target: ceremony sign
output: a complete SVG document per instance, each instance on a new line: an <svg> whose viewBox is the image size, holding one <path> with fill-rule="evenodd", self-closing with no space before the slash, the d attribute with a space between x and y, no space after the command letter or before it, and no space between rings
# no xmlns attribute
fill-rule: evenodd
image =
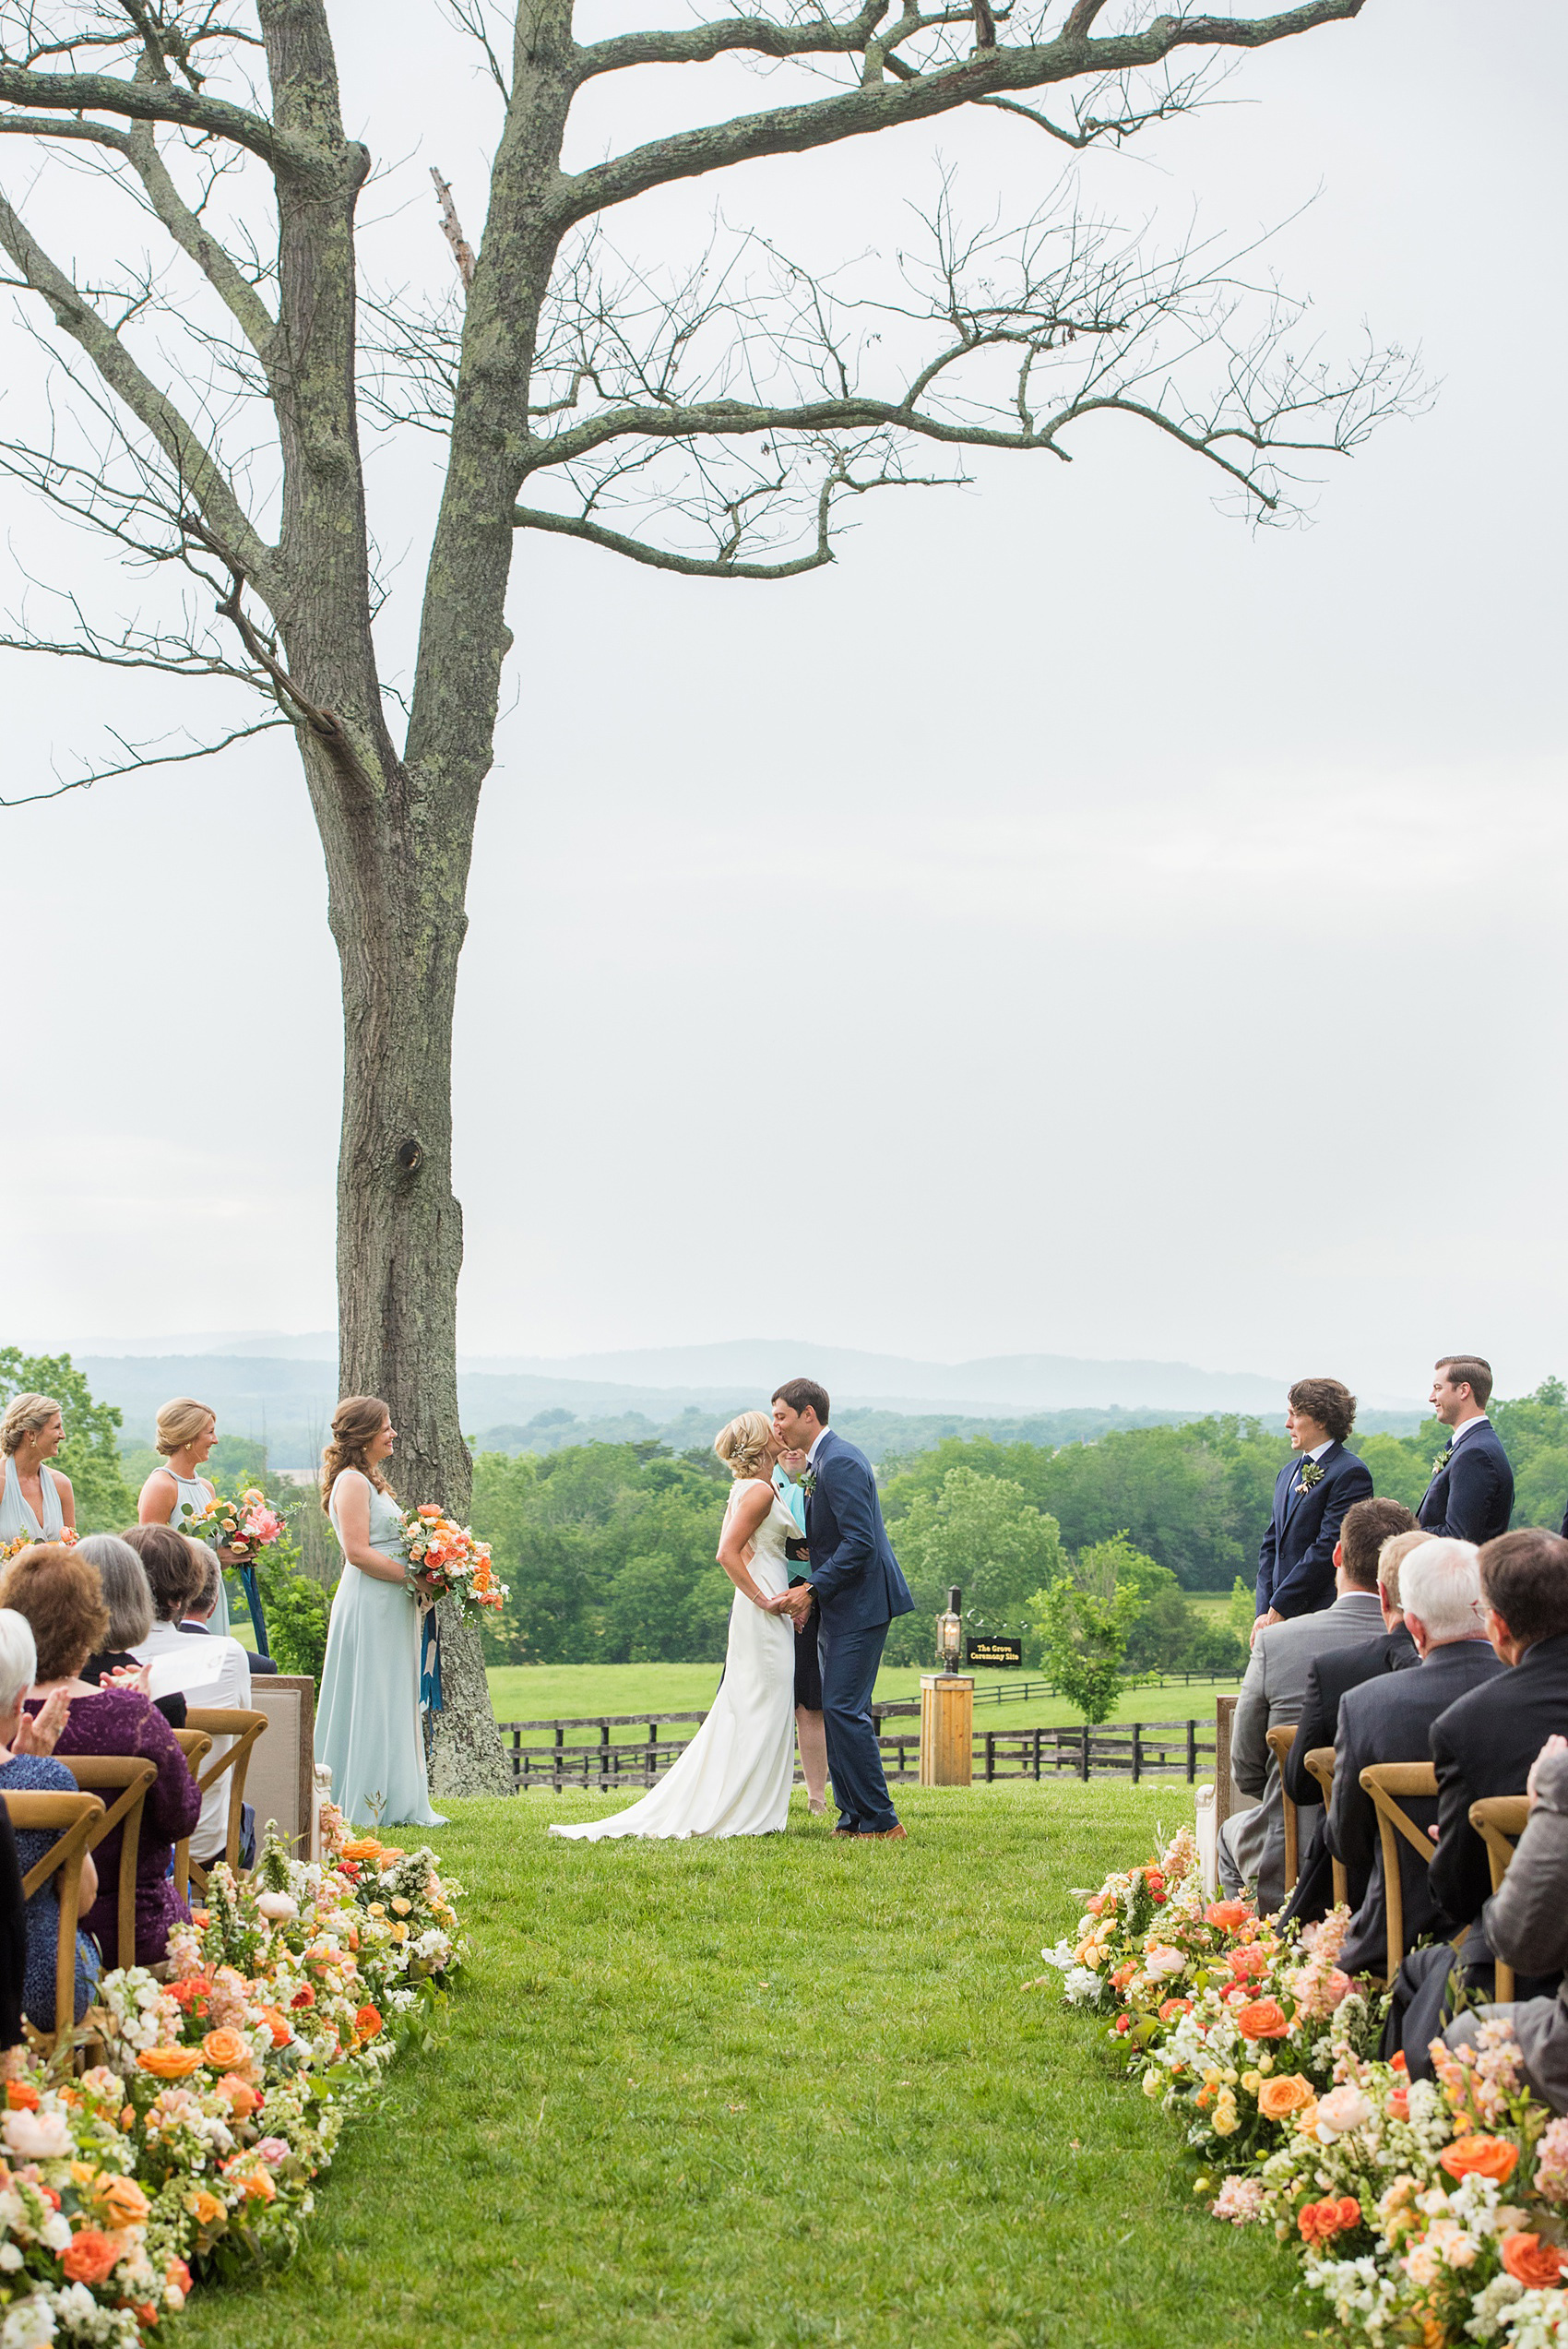
<svg viewBox="0 0 1568 2349"><path fill-rule="evenodd" d="M977 1666L1021 1666L1023 1662L1021 1640L1000 1637L971 1637L967 1643L967 1663L971 1669Z"/></svg>

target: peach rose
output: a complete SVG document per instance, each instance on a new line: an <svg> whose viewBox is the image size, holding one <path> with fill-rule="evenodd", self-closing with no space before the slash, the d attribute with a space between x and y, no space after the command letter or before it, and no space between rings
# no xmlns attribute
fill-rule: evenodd
<svg viewBox="0 0 1568 2349"><path fill-rule="evenodd" d="M1257 1980L1267 1971L1268 1954L1260 1945L1247 1944L1233 1950L1229 1956L1229 1962L1232 1974L1237 1980Z"/></svg>
<svg viewBox="0 0 1568 2349"><path fill-rule="evenodd" d="M1277 2001L1270 1997L1241 2005L1234 2009L1234 2020L1242 2036L1252 2041L1281 2039L1289 2033L1289 2023Z"/></svg>
<svg viewBox="0 0 1568 2349"><path fill-rule="evenodd" d="M225 2217L225 2206L221 2200L207 2189L198 2189L190 2200L186 2207L202 2228L211 2227Z"/></svg>
<svg viewBox="0 0 1568 2349"><path fill-rule="evenodd" d="M1400 2122L1408 2121L1408 2092L1407 2088L1400 2087L1392 2092L1387 2100L1386 2110L1389 2116Z"/></svg>
<svg viewBox="0 0 1568 2349"><path fill-rule="evenodd" d="M207 2033L202 2044L202 2055L208 2064L220 2072L229 2072L247 2059L250 2054L249 2046L242 2035L231 2027L221 2026Z"/></svg>
<svg viewBox="0 0 1568 2349"><path fill-rule="evenodd" d="M1228 1932L1235 1932L1246 1919L1249 1912L1245 1904L1237 1901L1225 1901L1210 1904L1205 1911L1206 1921L1212 1926Z"/></svg>
<svg viewBox="0 0 1568 2349"><path fill-rule="evenodd" d="M1170 1997L1162 2002L1158 2011L1159 2021L1169 2025L1178 2017L1192 2011L1193 2000L1186 1997Z"/></svg>
<svg viewBox="0 0 1568 2349"><path fill-rule="evenodd" d="M1270 2077L1262 2082L1258 2093L1258 2110L1268 2120L1282 2120L1313 2102L1313 2092L1304 2078L1297 2073Z"/></svg>
<svg viewBox="0 0 1568 2349"><path fill-rule="evenodd" d="M149 2215L150 2202L142 2188L131 2177L117 2176L101 2180L95 2198L108 2212L116 2227L123 2229L143 2224Z"/></svg>
<svg viewBox="0 0 1568 2349"><path fill-rule="evenodd" d="M137 2056L137 2067L164 2081L186 2079L201 2068L204 2060L201 2050L178 2045L144 2049Z"/></svg>
<svg viewBox="0 0 1568 2349"><path fill-rule="evenodd" d="M356 1862L365 1862L380 1856L383 1847L376 1839L366 1837L345 1843L341 1849L340 1857Z"/></svg>
<svg viewBox="0 0 1568 2349"><path fill-rule="evenodd" d="M255 2090L237 2075L232 2073L224 2076L216 2083L217 2093L227 2098L235 2118L245 2119L255 2110L260 2100Z"/></svg>
<svg viewBox="0 0 1568 2349"><path fill-rule="evenodd" d="M1299 2231L1306 2244L1328 2243L1338 2234L1356 2226L1361 2219L1360 2204L1355 2197L1348 2196L1336 2200L1332 2198L1304 2206L1298 2217Z"/></svg>
<svg viewBox="0 0 1568 2349"><path fill-rule="evenodd" d="M291 2025L279 2009L274 2007L267 2007L262 2009L262 2017L270 2029L274 2048L279 2048L288 2045L294 2035Z"/></svg>
<svg viewBox="0 0 1568 2349"><path fill-rule="evenodd" d="M1542 2242L1538 2233L1514 2233L1503 2236L1500 2251L1505 2271L1527 2290L1550 2289L1559 2284L1568 2260L1558 2246Z"/></svg>
<svg viewBox="0 0 1568 2349"><path fill-rule="evenodd" d="M165 2282L184 2294L188 2295L192 2287L192 2279L189 2268L183 2260L176 2258L170 2260L165 2271Z"/></svg>
<svg viewBox="0 0 1568 2349"><path fill-rule="evenodd" d="M61 2255L62 2267L68 2281L91 2286L104 2283L122 2256L122 2246L99 2229L89 2227L77 2232Z"/></svg>
<svg viewBox="0 0 1568 2349"><path fill-rule="evenodd" d="M1470 2176L1479 2176L1503 2184L1510 2177L1518 2161L1517 2148L1503 2138L1472 2133L1456 2139L1439 2156L1441 2166L1457 2181Z"/></svg>

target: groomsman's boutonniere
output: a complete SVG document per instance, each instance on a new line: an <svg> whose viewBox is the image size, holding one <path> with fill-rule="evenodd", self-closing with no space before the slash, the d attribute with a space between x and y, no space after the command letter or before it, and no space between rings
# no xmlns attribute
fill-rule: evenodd
<svg viewBox="0 0 1568 2349"><path fill-rule="evenodd" d="M1453 1443L1449 1442L1434 1459L1431 1465L1431 1473L1433 1476L1441 1473L1450 1462L1454 1449Z"/></svg>
<svg viewBox="0 0 1568 2349"><path fill-rule="evenodd" d="M1320 1461L1309 1461L1301 1468L1296 1491L1303 1495L1318 1483L1323 1481L1325 1473Z"/></svg>

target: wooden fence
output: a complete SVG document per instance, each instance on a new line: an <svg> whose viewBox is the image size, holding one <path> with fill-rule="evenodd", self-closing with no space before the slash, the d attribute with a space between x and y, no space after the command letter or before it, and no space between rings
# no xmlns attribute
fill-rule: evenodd
<svg viewBox="0 0 1568 2349"><path fill-rule="evenodd" d="M1066 1726L1021 1725L974 1732L973 1764L976 1782L1058 1778L1179 1776L1193 1783L1202 1769L1212 1769L1217 1752L1214 1723L1187 1721ZM502 1723L502 1734L509 1738L514 1782L517 1789L574 1787L606 1792L651 1786L691 1743L691 1735L668 1735L707 1718L699 1712L578 1718ZM904 1707L873 1708L885 1773L890 1781L913 1782L919 1775L919 1728L886 1729L883 1723ZM616 1729L639 1729L636 1738L613 1738ZM549 1743L524 1743L540 1733L549 1733Z"/></svg>

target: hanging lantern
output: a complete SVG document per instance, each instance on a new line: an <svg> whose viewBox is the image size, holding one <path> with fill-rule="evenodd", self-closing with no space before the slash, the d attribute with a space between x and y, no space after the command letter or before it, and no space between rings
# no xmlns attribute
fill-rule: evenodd
<svg viewBox="0 0 1568 2349"><path fill-rule="evenodd" d="M961 1657L962 1627L961 1609L961 1589L957 1586L950 1586L947 1609L936 1618L937 1659L946 1675L957 1673Z"/></svg>

